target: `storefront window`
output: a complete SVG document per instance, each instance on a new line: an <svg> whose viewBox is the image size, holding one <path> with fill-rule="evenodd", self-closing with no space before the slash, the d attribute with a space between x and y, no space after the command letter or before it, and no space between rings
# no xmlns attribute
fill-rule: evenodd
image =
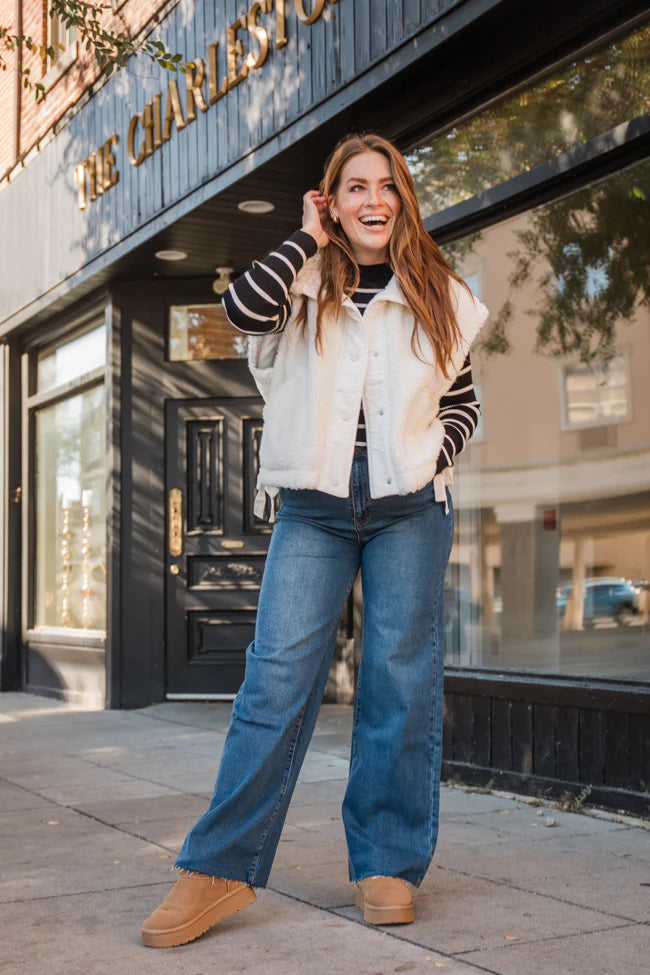
<svg viewBox="0 0 650 975"><path fill-rule="evenodd" d="M650 160L646 160L561 199L520 214L450 246L447 254L466 279L480 270L482 297L492 314L471 355L485 419L482 438L473 440L457 463L455 488L456 536L447 580L446 621L448 662L466 666L644 680L650 678L650 386L647 375L650 351Z"/></svg>
<svg viewBox="0 0 650 975"><path fill-rule="evenodd" d="M33 417L35 467L34 472L34 626L101 631L106 627L105 407L104 384L100 383L34 409ZM71 376L85 377L101 357L98 350L103 344L103 326L41 358L37 367L38 382L47 386L67 382Z"/></svg>
<svg viewBox="0 0 650 975"><path fill-rule="evenodd" d="M595 53L581 58L521 93L497 103L477 116L452 128L443 135L425 140L406 155L416 183L422 216L426 217L495 186L650 110L650 26L645 26Z"/></svg>
<svg viewBox="0 0 650 975"><path fill-rule="evenodd" d="M247 358L247 338L244 334L237 332L229 322L220 303L179 306L171 306L169 314L169 326L168 357L170 361L179 361Z"/></svg>
<svg viewBox="0 0 650 975"><path fill-rule="evenodd" d="M87 332L68 342L40 355L37 360L37 391L42 392L76 379L80 376L104 365L106 361L106 330L104 325Z"/></svg>

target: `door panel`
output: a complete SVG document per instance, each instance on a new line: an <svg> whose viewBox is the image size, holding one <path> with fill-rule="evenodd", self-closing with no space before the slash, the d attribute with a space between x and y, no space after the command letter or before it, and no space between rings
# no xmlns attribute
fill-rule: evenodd
<svg viewBox="0 0 650 975"><path fill-rule="evenodd" d="M246 647L253 637L259 591L271 527L255 517L253 510L263 403L257 398L214 399L169 401L166 405L166 485L168 504L166 567L167 575L167 695L234 696L243 678Z"/></svg>

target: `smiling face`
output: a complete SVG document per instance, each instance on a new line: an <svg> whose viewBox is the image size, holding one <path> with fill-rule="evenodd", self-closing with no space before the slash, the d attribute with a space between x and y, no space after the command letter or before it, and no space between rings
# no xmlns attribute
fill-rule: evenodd
<svg viewBox="0 0 650 975"><path fill-rule="evenodd" d="M342 168L338 186L330 205L330 210L334 219L338 217L358 264L375 264L387 262L389 254L389 242L398 216L401 210L401 201L394 183L388 159L381 152L366 151L349 158Z"/></svg>

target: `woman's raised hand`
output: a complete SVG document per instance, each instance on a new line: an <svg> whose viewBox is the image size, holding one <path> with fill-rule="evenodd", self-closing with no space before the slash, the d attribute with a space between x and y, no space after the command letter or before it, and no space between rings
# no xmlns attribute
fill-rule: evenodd
<svg viewBox="0 0 650 975"><path fill-rule="evenodd" d="M320 194L319 190L308 190L303 197L303 217L302 230L312 236L316 241L319 248L326 246L329 242L329 237L323 228L328 216L327 206L329 198Z"/></svg>

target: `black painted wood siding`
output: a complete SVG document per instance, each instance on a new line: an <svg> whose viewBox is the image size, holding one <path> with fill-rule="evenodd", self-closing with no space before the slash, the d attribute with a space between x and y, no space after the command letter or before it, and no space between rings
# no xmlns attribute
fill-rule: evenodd
<svg viewBox="0 0 650 975"><path fill-rule="evenodd" d="M629 689L616 685L589 683L585 681L537 678L533 684L529 675L502 677L478 673L450 674L446 675L443 751L444 776L474 784L491 782L522 793L558 795L566 791L578 793L586 786L591 786L591 801L650 816L650 714L648 710L648 688Z"/></svg>

